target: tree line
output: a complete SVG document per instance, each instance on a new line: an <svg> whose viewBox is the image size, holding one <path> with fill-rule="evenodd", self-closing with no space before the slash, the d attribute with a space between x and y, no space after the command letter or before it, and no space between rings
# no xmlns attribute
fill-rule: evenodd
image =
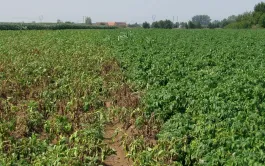
<svg viewBox="0 0 265 166"><path fill-rule="evenodd" d="M210 16L206 15L197 15L193 17L190 21L186 22L176 22L174 23L170 20L164 20L156 21L151 24L147 22L142 23L142 27L146 29L151 28L158 28L167 29L178 28L193 29L210 28L208 29L223 28L233 28L237 29L250 28L265 28L265 4L264 2L260 2L254 6L254 11L252 12L246 12L242 14L236 15L232 15L222 20L211 20Z"/></svg>
<svg viewBox="0 0 265 166"><path fill-rule="evenodd" d="M254 6L254 11L250 12L246 12L235 17L235 21L228 25L227 24L227 28L234 28L238 29L249 28L265 28L265 3L263 2L261 2Z"/></svg>

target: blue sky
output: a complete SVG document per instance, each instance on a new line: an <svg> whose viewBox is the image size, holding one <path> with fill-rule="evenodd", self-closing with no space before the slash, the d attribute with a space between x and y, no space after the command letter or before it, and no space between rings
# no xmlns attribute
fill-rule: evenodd
<svg viewBox="0 0 265 166"><path fill-rule="evenodd" d="M156 20L167 19L173 20L174 16L176 21L186 21L190 20L192 16L199 14L208 14L213 20L218 19L222 19L230 15L243 13L244 12L253 10L255 4L261 2L261 0L92 0L18 0L0 0L2 2L0 6L0 22L7 21L23 21L28 22L35 21L40 22L40 16L43 16L43 22L54 22L58 19L65 21L82 22L84 16L90 16L93 22L106 21L125 21L128 23L132 23L136 22L140 23L146 21L152 22L152 15L156 15Z"/></svg>

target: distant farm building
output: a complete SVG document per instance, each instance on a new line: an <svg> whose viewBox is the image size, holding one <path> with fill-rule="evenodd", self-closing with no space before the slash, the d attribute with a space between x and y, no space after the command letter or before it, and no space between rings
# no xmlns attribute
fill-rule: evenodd
<svg viewBox="0 0 265 166"><path fill-rule="evenodd" d="M108 25L111 26L123 27L127 27L127 24L124 22L108 22Z"/></svg>
<svg viewBox="0 0 265 166"><path fill-rule="evenodd" d="M97 22L96 25L101 25L110 26L123 27L127 27L127 23L125 22Z"/></svg>

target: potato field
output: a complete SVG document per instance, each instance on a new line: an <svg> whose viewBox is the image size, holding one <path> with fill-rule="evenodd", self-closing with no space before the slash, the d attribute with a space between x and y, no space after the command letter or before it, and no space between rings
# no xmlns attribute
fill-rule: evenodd
<svg viewBox="0 0 265 166"><path fill-rule="evenodd" d="M182 165L186 166L199 165L263 165L265 161L265 30L168 30L114 29L112 30L78 30L0 31L0 165L142 165L146 166L161 165Z"/></svg>

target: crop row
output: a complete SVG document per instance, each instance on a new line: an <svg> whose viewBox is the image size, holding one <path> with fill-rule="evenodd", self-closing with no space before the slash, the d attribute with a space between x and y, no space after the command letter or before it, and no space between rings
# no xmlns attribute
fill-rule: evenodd
<svg viewBox="0 0 265 166"><path fill-rule="evenodd" d="M157 120L162 121L162 127L156 138L156 145L144 147L144 138L141 137L131 141L129 148L129 155L137 165L258 165L262 165L265 161L264 127L265 119L265 91L264 30L240 30L136 30L130 31L124 30L102 31L98 30L82 31L68 31L1 31L0 44L0 165L57 164L87 164L94 165L101 164L106 156L114 152L103 142L104 125L108 119L105 113L104 104L111 88L106 86L117 86L116 83L104 83L101 68L105 58L110 57L117 59L126 79L125 81L143 94L141 104L142 117L136 117L137 125L141 126L145 119L155 116Z"/></svg>
<svg viewBox="0 0 265 166"><path fill-rule="evenodd" d="M155 147L142 152L137 156L143 163L156 164L164 161L160 160L155 162L156 155L164 155L167 159L173 156L172 163L184 165L197 165L201 164L212 165L236 164L245 165L261 164L265 162L264 124L265 120L265 74L265 64L264 31L250 31L244 30L240 31L230 30L196 30L192 31L178 30L169 31L163 30L157 30L143 31L133 31L121 32L110 38L106 44L113 49L127 78L127 80L146 93L142 101L147 118L154 112L158 119L162 119L164 123L160 132L157 137L161 143ZM170 148L160 145L171 140Z"/></svg>

